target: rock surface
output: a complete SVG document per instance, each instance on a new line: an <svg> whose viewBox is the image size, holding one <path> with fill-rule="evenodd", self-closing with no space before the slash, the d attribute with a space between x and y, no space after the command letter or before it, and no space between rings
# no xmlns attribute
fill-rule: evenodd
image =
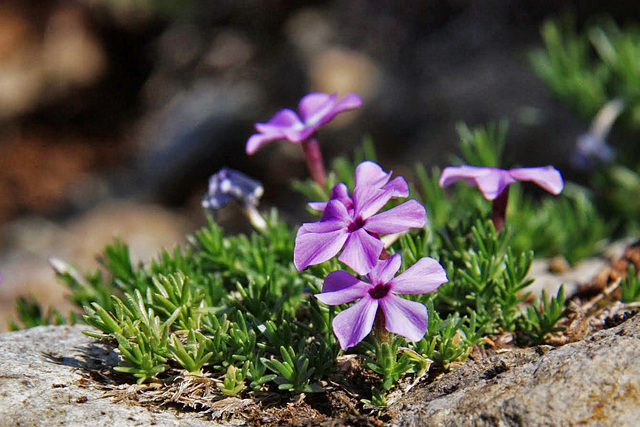
<svg viewBox="0 0 640 427"><path fill-rule="evenodd" d="M545 347L511 352L467 364L423 388L413 391L389 408L395 412L394 424L406 426L436 425L441 426L473 425L477 426L510 425L636 425L640 415L640 366L637 362L640 357L640 316L636 316L614 328L601 331L583 340L558 348Z"/></svg>
<svg viewBox="0 0 640 427"><path fill-rule="evenodd" d="M41 425L90 426L177 426L181 425L200 426L212 426L219 425L197 413L163 409L151 410L141 406L119 403L104 395L104 391L93 385L94 381L88 380L87 369L97 366L96 360L110 363L117 362L117 356L113 351L80 332L88 327L84 326L44 326L16 332L0 334L0 426L37 426Z"/></svg>
<svg viewBox="0 0 640 427"><path fill-rule="evenodd" d="M512 351L469 363L427 384L419 384L403 397L390 405L391 424L406 426L443 425L634 425L640 415L640 366L636 363L640 356L640 316L635 316L620 325L597 333L583 340L555 349L548 346ZM109 348L82 334L86 326L45 326L22 331L0 334L0 425L42 425L44 420L50 425L88 425L101 426L124 425L192 426L217 425L207 414L163 408L152 409L117 401L107 396L99 385L90 379L88 373L100 366L112 366L117 360L117 355ZM242 417L233 417L234 424L242 424Z"/></svg>

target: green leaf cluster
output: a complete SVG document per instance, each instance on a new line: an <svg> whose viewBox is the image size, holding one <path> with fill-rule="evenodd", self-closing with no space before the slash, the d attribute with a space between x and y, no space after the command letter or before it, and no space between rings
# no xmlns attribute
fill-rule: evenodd
<svg viewBox="0 0 640 427"><path fill-rule="evenodd" d="M187 248L177 248L171 253L164 251L148 266L132 263L127 246L118 240L106 248L99 260L106 271L89 272L84 278L70 266L58 269L59 276L73 291L73 300L85 307L84 321L101 332L86 332L93 337L115 340L122 360L116 370L133 375L139 382L164 380L171 370L179 369L190 375L211 375L220 377L219 390L226 395L235 395L248 387L257 390L272 381L281 389L297 393L319 391L317 381L332 371L339 348L331 330L329 311L303 290L310 280L317 286L320 278L313 276L313 270L301 275L293 265L293 235L289 227L278 219L273 210L266 231L249 235L226 236L220 227L210 219L208 226L191 236ZM324 275L323 269L314 270Z"/></svg>

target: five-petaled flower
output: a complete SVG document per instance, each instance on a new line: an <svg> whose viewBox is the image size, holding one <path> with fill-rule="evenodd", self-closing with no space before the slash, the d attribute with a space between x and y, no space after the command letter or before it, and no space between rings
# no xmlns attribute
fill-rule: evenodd
<svg viewBox="0 0 640 427"><path fill-rule="evenodd" d="M439 181L441 186L445 187L458 180L463 179L471 185L476 185L487 200L493 200L497 198L507 186L517 181L531 181L553 194L559 194L562 190L564 185L562 177L559 171L551 166L527 168L517 168L507 170L489 167L480 167L463 165L459 167L448 167L444 169Z"/></svg>
<svg viewBox="0 0 640 427"><path fill-rule="evenodd" d="M297 232L294 251L294 265L301 271L308 266L324 262L338 254L344 248L338 259L359 274L366 274L373 268L384 249L384 245L378 235L397 233L413 228L424 228L426 217L425 208L415 200L410 200L381 213L377 213L391 199L405 193L406 181L395 179L387 183L390 175L385 173L385 178L381 179L379 166L372 162L359 165L356 175L358 182L354 189L352 198L347 192L331 200L326 204L320 222L304 223Z"/></svg>
<svg viewBox="0 0 640 427"><path fill-rule="evenodd" d="M246 149L247 154L253 154L263 145L268 142L282 139L294 143L300 143L311 137L319 128L333 119L338 113L360 107L363 101L356 93L349 93L339 100L337 94L311 93L301 99L298 107L300 116L290 109L284 109L275 114L268 123L256 123L255 127L258 132L250 137L247 142Z"/></svg>
<svg viewBox="0 0 640 427"><path fill-rule="evenodd" d="M396 294L421 294L433 291L448 280L444 269L435 259L426 257L421 259L398 276L394 276L400 268L402 261L398 253L384 260L378 260L375 266L367 275L369 282L362 281L345 271L334 271L327 276L324 282L322 293L314 295L317 299L328 305L345 304L360 299L354 305L340 312L332 322L333 329L343 350L356 345L371 331L378 311L383 312L385 329L413 341L419 341L425 334L428 324L428 310L423 304L400 297Z"/></svg>
<svg viewBox="0 0 640 427"><path fill-rule="evenodd" d="M314 135L319 128L334 118L338 113L360 107L363 101L356 93L350 93L339 100L337 94L310 93L301 99L299 106L300 116L290 109L284 109L280 111L267 123L256 123L255 127L258 132L249 138L246 145L246 154L253 154L264 144L274 140L283 139L293 143L302 143L306 163L312 179L322 187L326 181L326 172L318 142Z"/></svg>
<svg viewBox="0 0 640 427"><path fill-rule="evenodd" d="M464 165L459 167L448 167L444 169L440 178L440 186L445 187L461 179L465 180L468 184L477 186L487 200L493 201L493 209L492 218L497 230L501 230L504 225L508 196L508 186L517 181L531 181L553 194L557 195L561 192L564 186L563 178L558 170L551 166L526 168L516 168L507 170L490 167L480 167Z"/></svg>

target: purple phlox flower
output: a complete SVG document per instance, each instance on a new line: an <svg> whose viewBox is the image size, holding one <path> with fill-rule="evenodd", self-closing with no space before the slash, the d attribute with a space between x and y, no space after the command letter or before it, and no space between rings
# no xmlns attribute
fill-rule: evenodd
<svg viewBox="0 0 640 427"><path fill-rule="evenodd" d="M445 187L463 178L468 184L477 186L487 200L494 200L501 194L506 187L516 181L531 181L553 194L558 194L562 191L564 184L562 177L559 171L552 166L525 168L518 168L506 170L489 167L480 167L463 165L459 167L448 167L444 169L440 178L440 186Z"/></svg>
<svg viewBox="0 0 640 427"><path fill-rule="evenodd" d="M362 186L369 186L392 191L391 199L406 198L409 194L409 190L407 182L403 177L399 176L390 181L392 171L388 173L383 170L381 166L374 162L370 161L364 161L357 166L354 175L355 187ZM338 183L332 188L329 201L333 200L337 200L344 204L348 210L353 209L353 201L349 193L348 187L343 183ZM312 202L308 204L312 209L323 212L329 202Z"/></svg>
<svg viewBox="0 0 640 427"><path fill-rule="evenodd" d="M615 150L602 139L598 139L597 136L591 133L587 133L579 136L572 158L572 164L579 169L589 170L594 168L598 163L610 163L613 159L615 155Z"/></svg>
<svg viewBox="0 0 640 427"><path fill-rule="evenodd" d="M345 200L352 202L352 208L342 199L338 198L328 201L320 221L304 224L299 228L296 238L294 252L294 263L300 272L308 266L321 263L335 256L345 247L338 259L359 274L366 274L373 268L384 248L384 243L378 238L379 234L390 234L402 232L410 228L424 228L426 217L425 208L415 200L410 200L381 213L377 213L392 197L396 197L401 186L400 181L384 190L378 183L371 185L373 175L368 176L364 173L361 181L354 188L353 197Z"/></svg>
<svg viewBox="0 0 640 427"><path fill-rule="evenodd" d="M572 164L578 168L588 170L593 168L599 163L608 163L612 161L615 155L614 149L606 143L606 139L615 121L623 111L625 106L624 100L620 99L613 99L604 105L593 120L588 133L580 135L572 158Z"/></svg>
<svg viewBox="0 0 640 427"><path fill-rule="evenodd" d="M334 319L332 324L334 332L343 350L354 346L368 335L372 329L378 308L383 312L386 329L411 341L418 341L423 338L428 326L428 310L423 304L400 297L397 294L421 294L431 292L447 281L446 273L441 265L433 258L424 257L398 276L394 276L400 268L402 261L398 253L384 260L379 260L367 276L369 282L363 281L344 271L334 271L326 277L321 294L315 294L317 299L328 305L344 304L360 299L353 306L340 312Z"/></svg>
<svg viewBox="0 0 640 427"><path fill-rule="evenodd" d="M362 100L356 93L350 93L339 99L337 94L311 93L301 99L298 108L300 116L290 109L284 109L275 114L268 123L256 123L255 127L258 132L250 137L247 142L246 149L247 154L253 154L264 144L271 141L283 139L293 143L299 143L311 137L319 128L333 119L338 113L358 108L362 105Z"/></svg>
<svg viewBox="0 0 640 427"><path fill-rule="evenodd" d="M257 206L260 197L264 194L263 186L257 181L236 170L224 168L210 177L208 190L202 201L202 206L207 209L216 210L224 206L233 200L237 201L244 205L248 205Z"/></svg>

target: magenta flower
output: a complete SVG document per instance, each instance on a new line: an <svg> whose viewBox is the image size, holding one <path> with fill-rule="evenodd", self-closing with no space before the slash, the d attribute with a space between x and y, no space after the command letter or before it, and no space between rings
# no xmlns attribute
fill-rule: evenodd
<svg viewBox="0 0 640 427"><path fill-rule="evenodd" d="M361 299L351 307L340 312L332 322L333 329L343 350L356 345L369 334L372 329L376 315L380 310L384 318L384 328L411 341L419 341L425 334L428 324L428 310L423 304L402 298L397 294L421 294L431 292L447 281L446 273L441 265L433 258L422 258L401 274L394 277L401 265L402 261L398 253L384 260L379 260L367 276L369 282L362 281L344 271L334 271L326 277L321 294L315 294L317 299L328 305L338 305Z"/></svg>
<svg viewBox="0 0 640 427"><path fill-rule="evenodd" d="M464 166L457 167L448 167L443 170L439 183L443 188L461 179L465 180L468 184L477 186L487 200L493 201L493 220L497 230L503 228L508 196L507 187L517 181L531 181L553 194L558 194L562 191L564 184L560 171L551 166L527 168L518 168L507 170L489 167Z"/></svg>
<svg viewBox="0 0 640 427"><path fill-rule="evenodd" d="M404 180L399 181L393 180L394 185L379 187L376 172L375 163L367 162L365 166L360 165L360 182L355 187L352 198L348 197L348 192L337 191L342 197L334 198L327 203L320 221L303 224L299 229L295 240L294 257L294 265L301 271L308 266L324 262L338 254L344 248L338 259L350 267L359 274L366 274L373 268L384 249L384 245L378 236L382 234L389 234L401 232L411 228L420 228L424 226L426 218L425 208L415 200L410 200L386 211L376 214L391 198L396 197L401 192ZM337 188L347 189L341 186Z"/></svg>
<svg viewBox="0 0 640 427"><path fill-rule="evenodd" d="M363 101L356 93L350 93L338 100L338 94L310 93L301 99L299 106L300 115L289 109L284 109L275 114L268 123L256 123L255 127L258 132L249 138L246 145L246 152L250 155L254 153L262 146L271 141L283 139L293 143L302 143L305 154L306 161L313 179L321 185L325 183L325 171L319 147L314 135L319 128L333 119L338 113L360 107Z"/></svg>

